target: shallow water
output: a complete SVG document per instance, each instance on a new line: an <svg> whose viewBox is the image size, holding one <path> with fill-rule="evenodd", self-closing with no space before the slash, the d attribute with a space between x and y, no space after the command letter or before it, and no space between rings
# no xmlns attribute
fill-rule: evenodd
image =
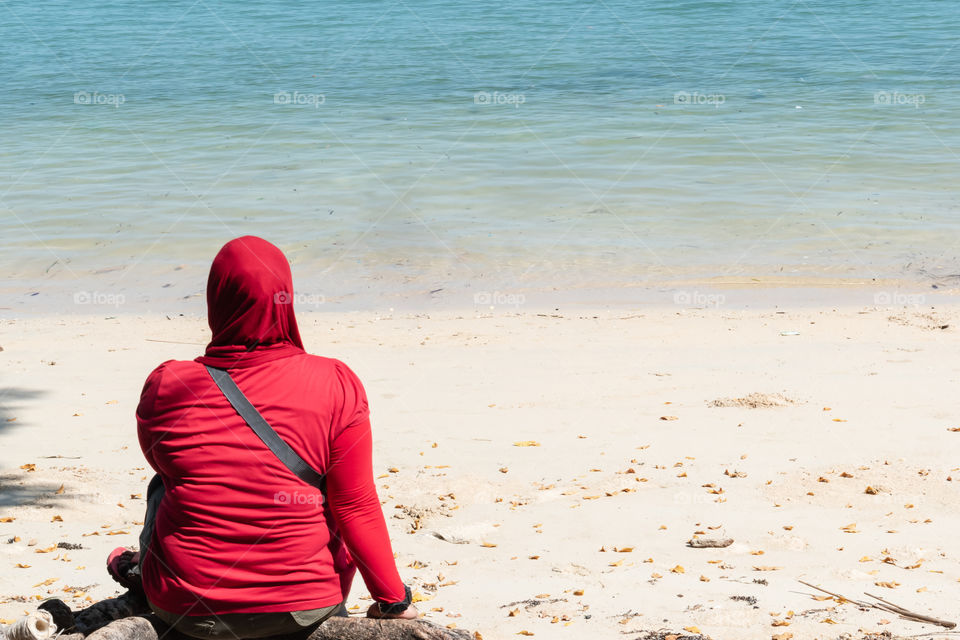
<svg viewBox="0 0 960 640"><path fill-rule="evenodd" d="M0 83L7 99L0 103L0 260L7 279L0 289L0 306L15 309L76 307L85 292L174 310L197 303L210 257L230 237L250 233L267 237L287 251L303 294L361 308L392 301L469 303L478 292L557 292L726 275L780 275L941 280L960 272L956 240L960 215L955 178L960 167L960 4L938 0L913 2L628 2L351 2L334 6L276 2L191 2L8 2L0 6Z"/></svg>

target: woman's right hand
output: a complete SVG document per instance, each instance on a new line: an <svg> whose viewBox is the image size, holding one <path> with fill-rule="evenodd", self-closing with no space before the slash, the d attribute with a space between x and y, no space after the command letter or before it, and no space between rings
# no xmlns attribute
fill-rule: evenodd
<svg viewBox="0 0 960 640"><path fill-rule="evenodd" d="M368 608L367 617L381 619L406 619L411 620L419 618L419 613L416 607L412 603L402 612L395 614L383 614L380 610L379 605L375 602Z"/></svg>

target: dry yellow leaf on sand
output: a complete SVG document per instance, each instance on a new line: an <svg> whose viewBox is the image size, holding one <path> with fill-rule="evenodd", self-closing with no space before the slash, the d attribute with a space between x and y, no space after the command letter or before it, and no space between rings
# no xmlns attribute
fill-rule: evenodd
<svg viewBox="0 0 960 640"><path fill-rule="evenodd" d="M487 548L492 548L497 547L497 544L488 542L483 542L480 546Z"/></svg>
<svg viewBox="0 0 960 640"><path fill-rule="evenodd" d="M673 421L678 420L678 416L672 416L669 415L665 416L661 416L659 419L662 421Z"/></svg>
<svg viewBox="0 0 960 640"><path fill-rule="evenodd" d="M676 566L670 569L671 572L680 574L685 573L685 571L684 567L680 565L676 565Z"/></svg>
<svg viewBox="0 0 960 640"><path fill-rule="evenodd" d="M59 488L56 490L55 494L60 495L64 494L65 489L65 485L61 484Z"/></svg>
<svg viewBox="0 0 960 640"><path fill-rule="evenodd" d="M578 589L574 591L573 590L573 595L578 596L583 596L584 594L584 590L582 589Z"/></svg>
<svg viewBox="0 0 960 640"><path fill-rule="evenodd" d="M541 446L539 442L531 440L527 441L518 441L513 443L513 446L520 447L536 447Z"/></svg>
<svg viewBox="0 0 960 640"><path fill-rule="evenodd" d="M522 630L518 632L517 631L517 635L529 636L533 636L535 634L531 632L526 630Z"/></svg>
<svg viewBox="0 0 960 640"><path fill-rule="evenodd" d="M55 515L51 518L51 522L63 522L63 520L61 516L59 515Z"/></svg>
<svg viewBox="0 0 960 640"><path fill-rule="evenodd" d="M792 640L794 634L790 632L783 632L785 633L776 634L772 635L772 640Z"/></svg>
<svg viewBox="0 0 960 640"><path fill-rule="evenodd" d="M0 518L0 523L10 523L15 521L17 519L14 517L2 517L4 518Z"/></svg>
<svg viewBox="0 0 960 640"><path fill-rule="evenodd" d="M691 633L700 634L700 629L696 626L692 625L690 626L684 627L684 630Z"/></svg>
<svg viewBox="0 0 960 640"><path fill-rule="evenodd" d="M21 563L17 563L15 566L18 568L23 568L21 569L30 568L31 565Z"/></svg>
<svg viewBox="0 0 960 640"><path fill-rule="evenodd" d="M877 581L874 585L878 586L891 589L896 588L901 584L894 581Z"/></svg>
<svg viewBox="0 0 960 640"><path fill-rule="evenodd" d="M28 472L34 472L36 469L36 465L33 463L26 463L28 464L21 465L19 468L27 471Z"/></svg>
<svg viewBox="0 0 960 640"><path fill-rule="evenodd" d="M823 620L820 622L827 624L836 624L838 623L830 618L827 618Z"/></svg>
<svg viewBox="0 0 960 640"><path fill-rule="evenodd" d="M775 627L789 626L791 622L784 620L775 620L770 624Z"/></svg>
<svg viewBox="0 0 960 640"><path fill-rule="evenodd" d="M774 571L782 569L782 567L776 566L753 566L753 571Z"/></svg>

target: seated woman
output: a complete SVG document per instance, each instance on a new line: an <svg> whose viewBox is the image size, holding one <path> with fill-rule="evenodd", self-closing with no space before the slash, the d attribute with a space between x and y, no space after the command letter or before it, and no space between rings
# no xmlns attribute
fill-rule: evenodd
<svg viewBox="0 0 960 640"><path fill-rule="evenodd" d="M183 633L198 638L251 638L310 632L331 615L346 615L344 605L357 567L375 601L366 614L371 617L416 618L418 614L398 573L372 473L372 446L367 397L358 377L340 361L305 353L291 303L293 289L290 267L281 250L261 238L246 236L227 242L213 261L207 286L208 321L213 335L204 355L193 361L167 361L154 370L146 381L137 411L139 437L144 455L163 482L163 496L156 511L149 544L140 560L143 590L156 615ZM206 366L227 370L237 386L279 436L312 468L325 476L327 494L299 479L262 441L218 388Z"/></svg>

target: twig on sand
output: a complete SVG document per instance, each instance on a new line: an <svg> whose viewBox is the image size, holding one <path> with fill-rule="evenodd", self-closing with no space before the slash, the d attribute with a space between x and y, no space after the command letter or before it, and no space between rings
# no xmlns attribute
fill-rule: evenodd
<svg viewBox="0 0 960 640"><path fill-rule="evenodd" d="M864 592L867 596L878 600L881 604L874 603L874 606L897 614L906 619L934 624L948 629L952 629L956 627L956 623L912 612L904 608L889 602L877 596Z"/></svg>
<svg viewBox="0 0 960 640"><path fill-rule="evenodd" d="M865 592L868 597L873 598L880 602L873 602L859 601L827 590L799 579L800 583L844 601L849 602L862 607L879 609L890 613L894 613L905 619L913 621L934 624L938 625L947 629L952 629L956 627L956 623L913 612L885 600L879 597Z"/></svg>
<svg viewBox="0 0 960 640"><path fill-rule="evenodd" d="M802 584L837 598L843 602L849 602L857 605L863 607L871 608L873 604L855 600L827 590L799 579L798 581Z"/></svg>

